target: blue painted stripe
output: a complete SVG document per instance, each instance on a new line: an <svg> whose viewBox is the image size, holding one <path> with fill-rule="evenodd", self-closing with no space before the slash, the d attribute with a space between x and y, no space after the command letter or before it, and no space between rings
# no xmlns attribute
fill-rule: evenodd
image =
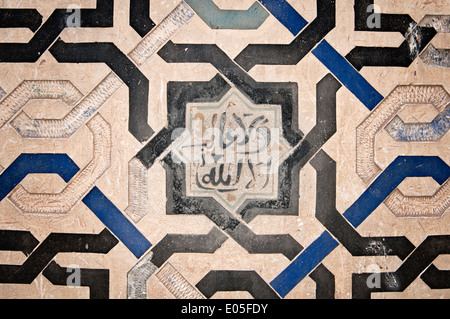
<svg viewBox="0 0 450 319"><path fill-rule="evenodd" d="M21 154L0 176L0 202L29 174L39 173L44 174L57 174L61 176L67 184L79 170L79 167L74 163L68 155L64 154ZM94 213L110 230L136 257L140 257L151 247L150 243L122 213L116 206L105 197L97 187L93 187L95 188L82 200Z"/></svg>
<svg viewBox="0 0 450 319"><path fill-rule="evenodd" d="M437 181L441 186L450 176L450 168L443 160L438 157L414 156L400 156L386 169L383 172L357 200L347 210L343 215L354 227L358 227L386 198L406 177L431 177Z"/></svg>
<svg viewBox="0 0 450 319"><path fill-rule="evenodd" d="M318 266L320 262L334 250L339 244L328 232L325 232L309 246L279 275L270 283L277 293L283 298L301 281L312 271Z"/></svg>
<svg viewBox="0 0 450 319"><path fill-rule="evenodd" d="M58 174L67 183L79 170L78 166L72 161L68 155L64 154L22 154L7 168L6 168L0 176L0 201L4 199L28 174L42 173L51 174Z"/></svg>
<svg viewBox="0 0 450 319"><path fill-rule="evenodd" d="M441 186L450 176L450 167L443 160L438 157L414 156L400 156L387 168L343 215L356 228L364 221L405 178L410 177L433 177ZM280 296L284 297L334 250L340 244L327 232L325 232L309 246L281 273L270 284Z"/></svg>
<svg viewBox="0 0 450 319"><path fill-rule="evenodd" d="M299 33L308 23L287 1L283 0L259 0L259 2L263 4L272 15L278 20L295 36L299 34Z"/></svg>
<svg viewBox="0 0 450 319"><path fill-rule="evenodd" d="M369 110L373 110L384 98L379 92L375 90L353 66L341 55L324 39L312 52L338 79L341 83L349 89ZM308 23L289 3L284 0L259 0L273 16L277 18L295 37Z"/></svg>
<svg viewBox="0 0 450 319"><path fill-rule="evenodd" d="M95 186L85 197L82 201L86 204L103 223L107 227L111 230L113 234L117 236L120 241L125 244L136 257L139 258L151 247L151 243L144 237L113 203L112 204L101 191Z"/></svg>
<svg viewBox="0 0 450 319"><path fill-rule="evenodd" d="M384 98L381 94L374 89L347 60L336 51L327 41L323 40L312 52L336 77L336 78L354 94L369 110L373 110Z"/></svg>

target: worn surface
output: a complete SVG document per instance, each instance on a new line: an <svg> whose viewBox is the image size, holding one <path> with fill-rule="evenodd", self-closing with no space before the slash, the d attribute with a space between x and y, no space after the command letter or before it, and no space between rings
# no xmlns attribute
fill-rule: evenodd
<svg viewBox="0 0 450 319"><path fill-rule="evenodd" d="M115 0L0 0L0 298L196 298L346 299L355 298L450 298L450 135L450 1L342 0Z"/></svg>

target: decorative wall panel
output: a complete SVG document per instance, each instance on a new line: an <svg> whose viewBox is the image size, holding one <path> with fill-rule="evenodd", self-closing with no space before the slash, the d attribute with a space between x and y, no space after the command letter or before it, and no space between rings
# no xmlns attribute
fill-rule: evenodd
<svg viewBox="0 0 450 319"><path fill-rule="evenodd" d="M259 299L450 298L450 135L450 1L344 0L92 0L24 1L0 0L0 298L88 299Z"/></svg>

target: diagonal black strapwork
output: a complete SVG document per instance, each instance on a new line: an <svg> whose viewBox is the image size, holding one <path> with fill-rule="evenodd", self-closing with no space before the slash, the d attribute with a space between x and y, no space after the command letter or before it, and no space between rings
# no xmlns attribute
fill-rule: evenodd
<svg viewBox="0 0 450 319"><path fill-rule="evenodd" d="M358 31L391 32L399 32L406 37L406 35L416 23L408 14L389 14L377 12L375 5L374 0L355 0L354 6L355 22L355 30ZM382 12L384 8L380 8Z"/></svg>
<svg viewBox="0 0 450 319"><path fill-rule="evenodd" d="M446 235L437 235L435 236L429 236L415 249L395 272L377 273L373 274L367 273L352 275L352 297L356 299L370 299L371 293L384 292L402 292L425 270L430 266L434 259L441 255L450 253L450 236ZM429 270L424 272L423 276L427 284L434 286L437 278L434 276L446 276L444 280L448 283L448 273L437 271L434 267Z"/></svg>
<svg viewBox="0 0 450 319"><path fill-rule="evenodd" d="M43 275L54 285L69 286L73 287L76 282L72 282L71 276L75 274L76 271L79 271L78 276L79 276L79 287L89 287L90 295L90 299L109 299L109 295L110 279L109 270L105 269L89 269L83 268L75 269L62 267L53 261L43 270Z"/></svg>
<svg viewBox="0 0 450 319"><path fill-rule="evenodd" d="M17 63L32 63L37 61L40 57L55 41L66 27L68 27L68 20L74 12L69 9L56 9L37 31L28 43L0 43L0 62ZM79 23L79 27L86 28L100 28L113 27L114 0L97 0L97 5L96 9L80 9L79 15L80 19Z"/></svg>
<svg viewBox="0 0 450 319"><path fill-rule="evenodd" d="M0 251L21 251L28 256L35 248L39 243L39 242L30 232L26 231L0 230L0 231Z"/></svg>
<svg viewBox="0 0 450 319"><path fill-rule="evenodd" d="M150 17L150 0L130 0L130 25L142 38L155 27L155 24Z"/></svg>
<svg viewBox="0 0 450 319"><path fill-rule="evenodd" d="M251 70L255 65L296 65L332 30L334 29L336 17L335 0L326 0L324 1L317 1L317 17L309 24L305 28L290 44L250 44L235 57L235 62L247 71Z"/></svg>
<svg viewBox="0 0 450 319"><path fill-rule="evenodd" d="M406 237L362 237L357 231L336 208L336 162L328 156L322 149L310 162L317 172L316 217L339 242L354 256L389 256L394 255L403 260L408 256L415 247Z"/></svg>
<svg viewBox="0 0 450 319"><path fill-rule="evenodd" d="M27 28L34 32L41 26L42 22L42 16L37 10L33 9L0 9L0 28Z"/></svg>
<svg viewBox="0 0 450 319"><path fill-rule="evenodd" d="M247 291L256 299L278 299L280 298L272 288L254 271L210 271L196 286L205 297L210 298L218 291Z"/></svg>
<svg viewBox="0 0 450 319"><path fill-rule="evenodd" d="M41 273L58 253L72 252L105 254L118 244L117 238L106 229L98 234L77 234L55 233L50 234L33 252L22 265L0 265L0 283L31 284L36 277Z"/></svg>

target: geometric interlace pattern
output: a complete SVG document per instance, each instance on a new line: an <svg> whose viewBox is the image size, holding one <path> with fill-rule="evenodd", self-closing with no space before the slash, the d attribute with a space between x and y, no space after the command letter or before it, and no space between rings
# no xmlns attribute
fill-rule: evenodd
<svg viewBox="0 0 450 319"><path fill-rule="evenodd" d="M140 0L18 1L0 0L0 298L105 298L118 299L193 298L347 299L354 298L450 298L450 165L450 1L338 0Z"/></svg>

